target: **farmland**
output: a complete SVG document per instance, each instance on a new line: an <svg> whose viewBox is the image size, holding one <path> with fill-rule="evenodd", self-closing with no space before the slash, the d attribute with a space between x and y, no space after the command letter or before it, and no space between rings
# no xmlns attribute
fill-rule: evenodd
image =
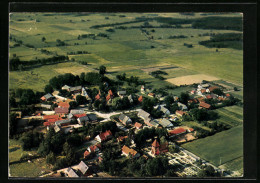
<svg viewBox="0 0 260 183"><path fill-rule="evenodd" d="M218 166L227 162L231 161L243 156L243 134L242 130L243 126L241 125L240 125L229 130L218 133L213 136L208 137L184 144L183 147L188 150L208 161L212 163L216 166ZM234 169L238 169L243 167L237 167ZM239 163L237 163L241 166L243 164ZM242 161L242 159L239 160ZM221 160L221 164L220 163Z"/></svg>

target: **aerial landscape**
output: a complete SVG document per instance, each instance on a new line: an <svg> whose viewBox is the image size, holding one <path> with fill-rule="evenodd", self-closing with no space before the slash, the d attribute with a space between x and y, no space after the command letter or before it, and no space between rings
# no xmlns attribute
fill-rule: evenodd
<svg viewBox="0 0 260 183"><path fill-rule="evenodd" d="M244 172L243 163L243 30L241 13L98 13L38 13L10 13L9 20L9 177L87 178L138 178L142 177L165 178L238 177L242 177Z"/></svg>

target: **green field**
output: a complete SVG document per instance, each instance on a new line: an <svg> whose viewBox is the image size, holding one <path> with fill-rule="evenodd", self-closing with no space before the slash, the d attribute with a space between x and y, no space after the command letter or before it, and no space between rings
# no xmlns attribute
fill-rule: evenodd
<svg viewBox="0 0 260 183"><path fill-rule="evenodd" d="M243 156L243 126L241 125L230 129L205 138L196 140L192 142L184 144L182 147L188 150L204 159L208 161L216 166L229 162ZM242 168L240 167L235 167L238 168ZM241 166L241 163L237 163L240 164ZM220 163L221 160L221 164Z"/></svg>
<svg viewBox="0 0 260 183"><path fill-rule="evenodd" d="M143 25L143 22L133 23L127 23L135 20L136 17L141 17L152 18L161 16L179 18L196 18L208 16L197 13L193 16L183 15L177 13L173 14L150 14L124 13L125 17L120 17L121 14L102 14L96 13L90 14L50 13L13 13L10 18L10 35L18 40L22 40L23 44L19 47L10 47L10 57L12 58L14 54L24 61L28 61L36 58L47 58L55 54L62 55L67 55L68 52L77 51L86 51L92 54L72 55L68 56L76 60L89 62L89 68L96 68L103 64L106 66L108 71L112 71L117 70L118 73L126 72L128 74L137 76L149 82L156 88L162 87L170 83L153 78L147 73L139 70L148 67L166 65L180 67L178 68L164 70L169 74L164 77L170 78L201 73L214 76L219 78L236 84L242 86L243 58L243 54L241 50L236 50L228 48L221 48L217 53L215 48L207 48L198 44L199 41L208 40L211 36L199 36L199 34L210 33L231 33L240 31L226 30L218 30L196 29L190 28L189 24L183 24L183 28L176 29L170 28L144 28L154 39L150 39L138 28L130 28L133 26L138 26ZM57 75L56 71L52 72L54 66L43 66L40 68L34 68L29 71L15 71L10 73L10 88L31 88L37 91L42 91L45 83L52 77ZM78 40L78 35L87 34L96 34L103 33L108 35L109 39L97 36L95 40L91 38L83 38ZM114 23L122 23L128 29L115 29L120 25L102 27L97 29L90 27L96 25L112 24ZM178 39L168 39L170 35L173 36L184 35L188 38ZM56 46L56 39L66 42L67 46ZM58 64L56 68L68 70L68 65L64 64ZM242 15L236 14L221 14L218 16L237 17ZM153 20L148 23L153 26L159 26L162 24ZM50 51L50 55L42 53L41 48ZM194 48L187 48L184 43L192 44ZM38 77L30 75L30 71L38 73ZM29 48L25 46L27 44L33 45L36 48ZM110 28L114 29L114 32L106 32ZM42 37L46 38L45 42L42 41ZM10 45L14 45L13 39ZM114 77L117 73L112 74ZM74 72L72 67L71 72Z"/></svg>

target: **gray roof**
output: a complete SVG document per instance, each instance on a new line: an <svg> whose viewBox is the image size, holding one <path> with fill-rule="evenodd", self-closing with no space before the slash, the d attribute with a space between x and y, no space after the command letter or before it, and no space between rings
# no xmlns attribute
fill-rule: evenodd
<svg viewBox="0 0 260 183"><path fill-rule="evenodd" d="M91 122L92 121L96 121L97 120L97 116L94 114L89 114L87 115Z"/></svg>
<svg viewBox="0 0 260 183"><path fill-rule="evenodd" d="M70 119L73 117L73 114L69 113L67 117Z"/></svg>
<svg viewBox="0 0 260 183"><path fill-rule="evenodd" d="M64 89L70 89L71 87L67 85L65 85L61 88Z"/></svg>
<svg viewBox="0 0 260 183"><path fill-rule="evenodd" d="M129 94L128 99L130 102L133 102L133 98L131 94L130 96Z"/></svg>
<svg viewBox="0 0 260 183"><path fill-rule="evenodd" d="M155 120L151 120L149 123L152 125L156 127L159 125L157 120L153 119Z"/></svg>
<svg viewBox="0 0 260 183"><path fill-rule="evenodd" d="M163 119L158 123L161 125L165 128L168 127L172 127L173 125L170 121L164 118L165 119Z"/></svg>
<svg viewBox="0 0 260 183"><path fill-rule="evenodd" d="M78 166L79 170L81 171L83 175L86 173L89 168L83 161L81 161Z"/></svg>
<svg viewBox="0 0 260 183"><path fill-rule="evenodd" d="M44 108L51 109L51 105L44 104L40 104L41 107Z"/></svg>
<svg viewBox="0 0 260 183"><path fill-rule="evenodd" d="M63 120L59 120L55 122L55 125L60 125L66 123L70 123L71 121L71 119L65 119Z"/></svg>
<svg viewBox="0 0 260 183"><path fill-rule="evenodd" d="M47 99L54 97L52 95L52 94L49 93L43 96Z"/></svg>
<svg viewBox="0 0 260 183"><path fill-rule="evenodd" d="M126 93L126 91L124 90L116 92L119 94L117 95L125 95Z"/></svg>
<svg viewBox="0 0 260 183"><path fill-rule="evenodd" d="M57 125L56 124L54 128L55 132L58 132L62 129Z"/></svg>
<svg viewBox="0 0 260 183"><path fill-rule="evenodd" d="M119 120L123 122L124 123L126 123L129 119L131 122L131 119L127 116L123 114L122 114L119 116Z"/></svg>
<svg viewBox="0 0 260 183"><path fill-rule="evenodd" d="M84 117L79 117L77 120L80 122L85 122L89 121L89 117L87 116L82 116Z"/></svg>
<svg viewBox="0 0 260 183"><path fill-rule="evenodd" d="M168 109L161 105L159 105L157 109L163 112L163 113L167 113L165 112L170 111Z"/></svg>
<svg viewBox="0 0 260 183"><path fill-rule="evenodd" d="M70 91L81 90L82 88L82 86L74 86L76 87L72 87L71 86Z"/></svg>
<svg viewBox="0 0 260 183"><path fill-rule="evenodd" d="M74 115L75 114L81 114L85 113L84 110L81 110L73 109L69 111L71 112L70 113Z"/></svg>
<svg viewBox="0 0 260 183"><path fill-rule="evenodd" d="M150 114L145 111L141 109L138 113L138 116L143 118L144 119L148 119L150 116Z"/></svg>
<svg viewBox="0 0 260 183"><path fill-rule="evenodd" d="M79 177L72 168L69 167L67 170L68 174L68 177Z"/></svg>
<svg viewBox="0 0 260 183"><path fill-rule="evenodd" d="M187 108L187 106L186 105L179 102L177 103L179 108L180 106L182 110L188 109Z"/></svg>

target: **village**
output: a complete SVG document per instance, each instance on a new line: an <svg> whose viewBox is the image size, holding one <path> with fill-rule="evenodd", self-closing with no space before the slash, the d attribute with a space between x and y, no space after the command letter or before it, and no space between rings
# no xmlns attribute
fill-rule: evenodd
<svg viewBox="0 0 260 183"><path fill-rule="evenodd" d="M62 86L62 89L72 94L70 99L59 95L59 91L55 91L46 94L40 98L42 103L35 105L40 109L30 116L23 116L18 111L21 126L25 132L33 128L33 126L28 126L28 121L34 119L43 121L39 128L46 133L51 130L65 135L72 133L76 133L88 125L94 125L112 122L116 124L117 132L113 134L111 130L106 129L100 130L96 136L85 136L83 144L86 144L86 149L81 155L80 160L77 164L62 168L41 176L44 177L104 177L111 176L106 172L102 171L99 167L104 158L103 153L106 148L110 148L115 145L122 148L115 150L120 152L119 157L123 157L135 160L142 158L146 160L158 157L163 157L167 159L169 165L174 165L174 175L180 177L196 177L200 170L208 166L213 167L213 174L224 176L228 176L224 171L216 167L190 152L182 148L179 144L198 139L196 130L187 126L179 125L179 122L188 117L192 116L190 108L203 109L207 111L211 110L213 106L205 101L214 101L213 105L217 105L221 106L223 101L227 101L232 96L228 93L223 93L220 87L212 85L208 83L197 84L192 91L187 91L189 97L186 104L180 102L180 96L172 96L173 100L171 105L176 105L176 112L172 114L165 103L165 97L152 93L141 84L140 93L138 97L138 103L134 109L115 111L108 113L98 112L95 108L90 110L87 105L80 105L75 108L70 106L79 96L83 97L88 101L96 101L101 100L101 94L100 90L94 98L90 97L87 92L88 88L80 85L72 87L67 85ZM115 93L110 89L106 95L106 101L109 106L115 98L126 99L133 104L133 95L126 95L126 90L120 90ZM158 98L159 103L153 107L152 111L160 111L160 118L155 118L141 107L142 102L147 98L150 99ZM145 130L153 134L141 138L140 133ZM163 131L165 135L160 135L159 130ZM56 107L51 107L54 103Z"/></svg>

